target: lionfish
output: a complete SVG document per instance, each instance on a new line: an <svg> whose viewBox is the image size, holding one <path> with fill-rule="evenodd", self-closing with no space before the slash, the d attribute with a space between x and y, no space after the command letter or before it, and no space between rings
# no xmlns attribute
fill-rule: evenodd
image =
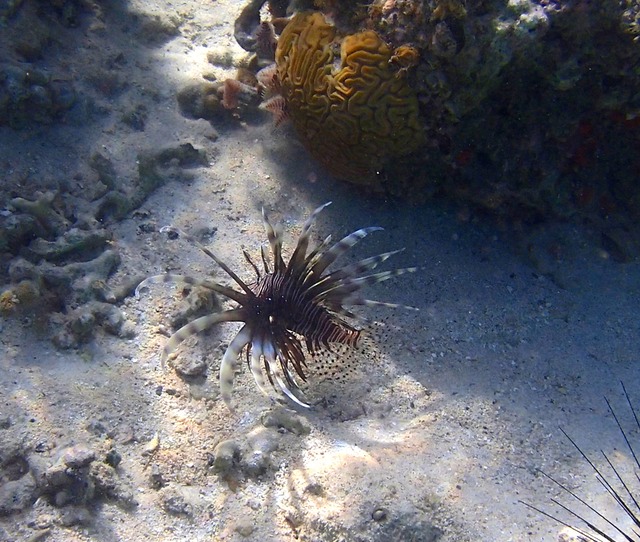
<svg viewBox="0 0 640 542"><path fill-rule="evenodd" d="M228 298L238 304L234 308L202 316L181 327L169 339L162 352L162 363L187 338L223 322L239 322L243 325L227 347L220 364L219 375L221 397L231 411L231 391L242 351L257 387L269 396L265 375L272 389L303 407L311 406L303 400L300 381L306 382L309 359L331 352L333 347L357 348L361 340L362 330L353 323L358 319L349 307L355 305L399 307L395 304L365 299L361 293L362 288L417 270L413 267L377 272L371 272L400 250L385 252L328 272L329 267L358 242L371 233L383 229L379 227L368 227L357 230L333 244L329 235L316 248L310 247L310 229L317 216L330 202L317 208L304 223L289 261L285 263L282 250L283 240L282 227L271 224L263 208L262 216L271 251L271 262L265 247L261 246L262 273L245 250L243 255L255 273L257 280L248 284L217 256L189 235L170 225L160 230L181 236L204 252L234 281L236 289L208 279L202 280L183 275L165 274L149 277L139 284L135 292L137 298L141 289L153 284L170 282L190 286L199 286Z"/></svg>
<svg viewBox="0 0 640 542"><path fill-rule="evenodd" d="M521 503L541 514L569 528L577 534L577 540L584 542L616 542L621 539L630 542L640 542L640 492L638 487L640 463L638 456L630 438L631 432L624 429L619 417L614 410L609 400L604 397L609 411L613 417L632 459L636 471L633 477L627 477L623 473L620 465L616 465L608 454L602 451L602 455L608 466L607 470L590 458L586 454L564 429L560 430L596 474L597 479L624 517L626 516L629 524L625 526L619 518L606 513L603 509L599 509L575 492L548 474L540 470L539 472L569 495L576 503L580 503L580 512L575 505L566 505L555 499L551 501L572 516L581 526L565 521L554 514L543 510L523 501ZM640 430L640 420L623 382L621 382L623 392L634 421L636 431Z"/></svg>

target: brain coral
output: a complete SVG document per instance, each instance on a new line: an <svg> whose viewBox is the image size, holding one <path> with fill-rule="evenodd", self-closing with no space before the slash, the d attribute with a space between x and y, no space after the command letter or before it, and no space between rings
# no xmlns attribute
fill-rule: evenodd
<svg viewBox="0 0 640 542"><path fill-rule="evenodd" d="M394 53L374 31L365 31L345 37L340 44L335 27L329 24L320 12L298 13L286 26L278 42L276 53L276 61L281 90L296 131L308 151L335 176L351 182L379 188L378 171L392 158L410 153L418 148L423 138L416 95L406 80L405 73L391 60ZM340 56L336 55L340 45Z"/></svg>

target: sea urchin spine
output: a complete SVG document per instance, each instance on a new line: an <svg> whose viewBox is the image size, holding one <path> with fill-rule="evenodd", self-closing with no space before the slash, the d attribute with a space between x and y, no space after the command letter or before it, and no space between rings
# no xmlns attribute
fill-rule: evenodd
<svg viewBox="0 0 640 542"><path fill-rule="evenodd" d="M553 503L570 515L580 526L564 520L557 515L546 511L523 501L519 501L535 511L563 525L576 534L576 540L587 542L617 542L621 540L629 542L640 542L640 493L638 489L640 462L639 457L631 441L631 435L640 429L640 420L636 410L623 383L621 381L622 390L633 419L633 428L625 431L618 415L607 398L605 397L606 404L621 434L635 470L634 476L625 475L621 465L615 465L613 457L602 449L601 453L607 465L598 466L561 427L560 430L591 468L605 492L609 495L618 513L606 513L604 509L599 508L550 475L541 470L539 472L573 498L573 504L566 505L555 499L551 499Z"/></svg>

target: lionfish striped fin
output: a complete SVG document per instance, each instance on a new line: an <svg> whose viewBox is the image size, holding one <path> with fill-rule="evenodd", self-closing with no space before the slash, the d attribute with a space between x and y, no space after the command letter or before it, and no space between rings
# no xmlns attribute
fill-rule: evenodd
<svg viewBox="0 0 640 542"><path fill-rule="evenodd" d="M270 272L270 268L268 260L268 256L266 252L265 248L262 244L260 247L260 252L263 265L265 274L269 274Z"/></svg>
<svg viewBox="0 0 640 542"><path fill-rule="evenodd" d="M235 376L235 372L238 365L238 358L241 352L250 342L252 338L252 331L251 326L245 324L229 344L226 350L220 365L219 373L220 389L221 397L231 412L234 412L231 402L231 397Z"/></svg>
<svg viewBox="0 0 640 542"><path fill-rule="evenodd" d="M365 276L342 280L337 284L317 293L314 299L321 300L331 300L335 298L341 299L350 294L358 291L364 287L388 280L407 273L412 273L418 270L415 266L410 268L404 268L385 271Z"/></svg>
<svg viewBox="0 0 640 542"><path fill-rule="evenodd" d="M264 362L264 366L265 372L271 385L274 386L273 374L273 370L272 366L277 362L276 358L275 347L271 341L266 341L263 345Z"/></svg>
<svg viewBox="0 0 640 542"><path fill-rule="evenodd" d="M373 270L392 256L404 250L402 249L384 253L358 261L358 262L343 267L324 276L315 284L309 288L309 293L314 293L318 291L326 290L336 285L341 281L348 277L358 276L366 272Z"/></svg>
<svg viewBox="0 0 640 542"><path fill-rule="evenodd" d="M265 395L270 396L269 392L267 388L261 365L262 359L264 355L264 350L263 346L264 342L264 336L259 339L255 338L248 344L246 354L249 367L252 375L257 386Z"/></svg>
<svg viewBox="0 0 640 542"><path fill-rule="evenodd" d="M309 235L310 229L317 215L333 202L328 202L315 209L304 223L296 245L296 247L289 261L287 272L288 275L293 275L298 276L298 273L304 270L303 266L306 258L306 254L309 244Z"/></svg>
<svg viewBox="0 0 640 542"><path fill-rule="evenodd" d="M274 377L282 392L294 402L303 407L307 408L311 408L310 405L302 401L297 397L295 395L289 388L286 384L280 377L277 372L274 373Z"/></svg>
<svg viewBox="0 0 640 542"><path fill-rule="evenodd" d="M330 273L327 277L336 278L341 278L350 275L360 275L360 274L374 269L391 257L403 251L404 249L394 250L363 259L353 264L348 265L336 270L336 271Z"/></svg>
<svg viewBox="0 0 640 542"><path fill-rule="evenodd" d="M253 292L251 290L230 268L211 251L205 247L192 236L178 228L173 226L165 226L160 229L160 233L172 233L184 237L189 242L201 250L212 259L237 283L249 296L253 296Z"/></svg>
<svg viewBox="0 0 640 542"><path fill-rule="evenodd" d="M134 294L139 299L141 290L148 287L153 284L164 284L169 283L177 285L185 285L195 287L203 287L221 294L241 304L246 303L248 299L247 295L228 287L209 280L200 280L189 276L172 274L168 273L151 276L142 281L136 288Z"/></svg>
<svg viewBox="0 0 640 542"><path fill-rule="evenodd" d="M352 233L346 236L332 246L327 251L323 253L319 260L313 267L311 270L314 276L320 277L327 268L330 265L342 255L370 233L383 230L381 227L367 227L355 231Z"/></svg>
<svg viewBox="0 0 640 542"><path fill-rule="evenodd" d="M331 243L332 235L326 236L321 243L309 252L305 259L304 264L304 272L299 275L305 277L305 282L311 276L311 272L316 263L320 260L323 255L328 249ZM315 277L316 281L319 277Z"/></svg>
<svg viewBox="0 0 640 542"><path fill-rule="evenodd" d="M247 315L246 310L242 309L234 309L206 315L196 319L177 330L169 339L163 349L161 361L164 366L168 357L184 340L193 335L203 331L221 322L244 321Z"/></svg>
<svg viewBox="0 0 640 542"><path fill-rule="evenodd" d="M276 351L273 344L269 341L266 341L263 346L263 350L265 361L265 368L270 381L273 386L273 381L275 380L282 392L294 402L306 408L310 408L309 404L303 402L295 396L282 379L279 374L280 370L285 370L285 378L288 380L292 380L292 376L287 368L282 369L282 363L278 363Z"/></svg>
<svg viewBox="0 0 640 542"><path fill-rule="evenodd" d="M289 365L291 365L302 380L306 381L306 376L303 369L306 367L305 356L300 342L294 334L287 330L280 336L279 341L285 347L279 349L277 356L288 383L295 384L287 376L290 372Z"/></svg>
<svg viewBox="0 0 640 542"><path fill-rule="evenodd" d="M274 227L269 220L264 208L262 208L262 213L263 221L272 252L274 263L274 272L277 273L285 270L286 266L284 261L282 258L282 231L280 225Z"/></svg>
<svg viewBox="0 0 640 542"><path fill-rule="evenodd" d="M348 301L349 303L354 305L369 306L381 306L389 308L399 308L416 311L420 310L419 308L408 305L384 302L357 297L352 298L350 297Z"/></svg>
<svg viewBox="0 0 640 542"><path fill-rule="evenodd" d="M349 302L348 300L328 300L324 300L323 303L327 308L329 310L334 313L345 317L349 319L357 322L361 322L367 319L362 315L356 313L343 306Z"/></svg>
<svg viewBox="0 0 640 542"><path fill-rule="evenodd" d="M259 281L261 277L261 274L257 266L253 261L251 257L247 251L243 249L242 252L245 259L253 269L256 274L256 280Z"/></svg>

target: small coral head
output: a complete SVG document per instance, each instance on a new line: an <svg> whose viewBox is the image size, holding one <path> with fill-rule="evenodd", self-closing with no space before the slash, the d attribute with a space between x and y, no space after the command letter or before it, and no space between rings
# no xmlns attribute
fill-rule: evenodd
<svg viewBox="0 0 640 542"><path fill-rule="evenodd" d="M374 31L364 31L338 40L336 29L318 12L308 12L295 15L282 33L276 51L276 61L281 90L296 131L302 142L312 155L337 177L351 182L376 187L378 183L378 172L392 159L413 152L422 144L423 134L416 95L404 77L398 77L398 69L391 60L394 53ZM339 44L339 58L335 51Z"/></svg>

